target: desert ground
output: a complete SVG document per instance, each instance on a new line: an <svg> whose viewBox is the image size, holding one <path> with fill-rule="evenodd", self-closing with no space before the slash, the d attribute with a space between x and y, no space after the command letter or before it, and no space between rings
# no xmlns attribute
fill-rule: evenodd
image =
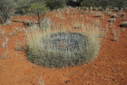
<svg viewBox="0 0 127 85"><path fill-rule="evenodd" d="M92 61L86 64L71 67L61 68L50 68L37 65L30 62L27 58L28 57L23 48L26 44L25 38L25 34L24 30L30 28L26 26L20 21L31 21L36 22L36 17L26 16L14 16L10 24L0 26L0 57L1 55L0 62L0 85L126 85L127 83L127 27L123 28L120 27L120 23L124 22L122 21L127 21L127 11L121 12L125 14L124 18L119 16L115 17L116 20L112 23L107 21L109 20L111 15L121 13L119 12L113 12L110 14L108 14L102 11L96 11L86 10L86 11L78 9L67 9L60 11L58 10L47 13L45 17L47 17L51 19L56 25L57 23L57 28L62 25L62 28L70 28L69 31L78 31L81 29L73 29L75 28L74 23L79 21L80 22L84 24L91 23L92 23L99 19L101 20L101 24L104 31L106 31L105 36L102 41L101 50L99 51L99 55Z"/></svg>

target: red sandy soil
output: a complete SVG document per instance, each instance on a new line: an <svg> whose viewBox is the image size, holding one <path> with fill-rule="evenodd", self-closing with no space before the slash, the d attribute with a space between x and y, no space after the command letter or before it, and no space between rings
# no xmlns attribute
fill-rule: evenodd
<svg viewBox="0 0 127 85"><path fill-rule="evenodd" d="M127 85L127 28L123 31L122 32L118 25L123 20L119 18L118 18L116 22L112 27L117 30L121 31L120 33L120 37L118 41L113 41L113 34L109 31L108 35L106 36L104 40L98 57L93 61L88 64L80 65L81 66L70 67L58 69L59 68L49 68L36 65L27 60L27 56L25 52L15 50L16 44L20 44L21 45L25 44L24 35L23 30L22 32L23 24L19 23L13 23L10 25L0 26L0 30L1 29L5 31L5 35L0 37L0 45L3 42L5 37L9 37L9 41L8 48L4 48L0 47L0 56L3 56L3 58L0 58L0 85L43 85L39 83L44 81L44 85L126 85ZM72 18L69 14L65 13L66 18L67 19L63 20L58 17L56 17L55 13L50 13L46 16L50 16L56 23L61 23L71 27L71 25L69 25L72 21L80 19L77 17L82 17L80 21L85 20L86 16L88 17L88 21L84 21L83 23L87 23L89 20L93 21L97 18L92 15L87 15L89 14L81 15L77 10L77 12ZM103 20L103 27L106 27L107 25L108 16L104 16ZM15 31L16 28L21 31L15 32ZM15 34L10 34L10 33L14 33Z"/></svg>

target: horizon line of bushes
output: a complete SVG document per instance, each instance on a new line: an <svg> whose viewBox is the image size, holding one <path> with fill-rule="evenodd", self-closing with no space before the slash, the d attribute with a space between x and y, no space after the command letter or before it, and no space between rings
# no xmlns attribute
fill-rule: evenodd
<svg viewBox="0 0 127 85"><path fill-rule="evenodd" d="M108 7L109 8L117 7L119 9L123 8L127 8L127 1L125 0L0 0L0 23L3 23L7 21L10 17L11 16L17 14L25 15L28 14L33 14L38 15L44 13L49 10L55 10L53 9L63 8L68 6L77 7L100 7L104 9Z"/></svg>

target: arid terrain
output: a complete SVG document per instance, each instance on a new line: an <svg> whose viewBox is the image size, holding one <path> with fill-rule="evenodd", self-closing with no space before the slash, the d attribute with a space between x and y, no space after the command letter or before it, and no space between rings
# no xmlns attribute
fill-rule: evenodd
<svg viewBox="0 0 127 85"><path fill-rule="evenodd" d="M47 17L51 19L56 25L57 23L57 28L62 27L69 30L70 31L78 31L81 29L76 28L74 22L80 22L84 24L86 24L94 22L98 19L101 19L101 23L104 31L105 30L106 30L106 34L104 38L103 39L101 49L96 59L91 62L87 64L72 67L60 68L50 68L36 65L27 60L27 55L22 47L25 46L25 34L24 30L29 28L24 25L21 21L36 21L36 18L31 17L27 16L16 16L12 18L12 22L10 24L6 25L1 25L0 28L0 57L1 55L0 62L0 85L126 85L127 83L127 28L122 28L119 26L121 22L126 21L127 21L127 12L124 12L125 16L124 18L122 17L116 17L116 20L112 23L108 22L108 19L109 21L111 15L109 15L101 11L85 11L73 9L68 9L60 11L58 10L47 13L45 17ZM116 13L117 14L120 12L113 12L112 14Z"/></svg>

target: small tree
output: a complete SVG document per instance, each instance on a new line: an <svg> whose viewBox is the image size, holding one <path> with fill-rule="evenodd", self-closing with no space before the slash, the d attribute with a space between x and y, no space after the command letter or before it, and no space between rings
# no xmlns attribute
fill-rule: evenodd
<svg viewBox="0 0 127 85"><path fill-rule="evenodd" d="M13 11L11 10L15 7L14 6L13 0L0 0L0 20L2 24L6 22L10 17Z"/></svg>
<svg viewBox="0 0 127 85"><path fill-rule="evenodd" d="M40 22L41 14L44 14L47 10L48 12L48 9L44 3L35 2L37 3L32 3L30 6L30 11L36 15L38 19L38 24L40 28Z"/></svg>

